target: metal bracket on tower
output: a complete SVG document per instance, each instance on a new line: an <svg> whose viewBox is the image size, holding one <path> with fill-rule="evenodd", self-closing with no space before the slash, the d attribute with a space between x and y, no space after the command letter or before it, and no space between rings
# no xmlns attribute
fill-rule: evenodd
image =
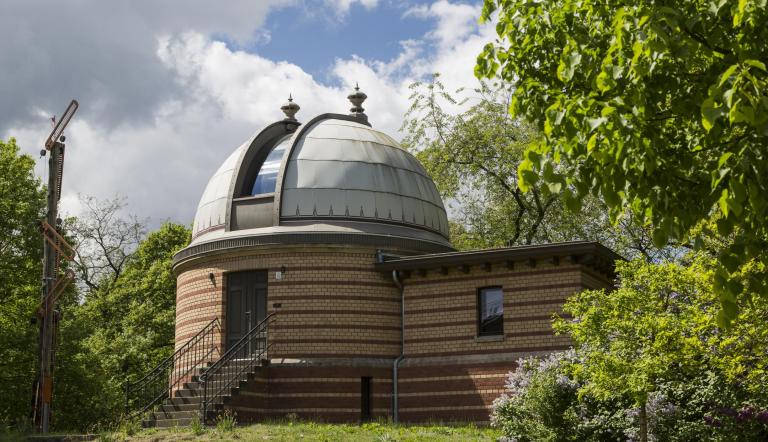
<svg viewBox="0 0 768 442"><path fill-rule="evenodd" d="M74 260L75 250L58 231L45 220L41 220L41 231L43 234L45 240L58 252L60 256L68 261Z"/></svg>

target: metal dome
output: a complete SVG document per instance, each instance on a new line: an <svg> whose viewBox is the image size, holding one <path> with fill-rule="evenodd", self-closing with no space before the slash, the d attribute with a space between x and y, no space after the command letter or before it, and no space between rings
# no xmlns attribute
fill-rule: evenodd
<svg viewBox="0 0 768 442"><path fill-rule="evenodd" d="M193 245L228 238L270 236L274 242L282 242L287 236L301 234L335 234L408 239L430 244L430 250L450 250L446 211L434 183L415 157L403 149L389 136L372 128L363 119L337 114L322 114L299 128L299 123L287 119L269 126L235 150L210 180L198 206L193 226ZM268 155L272 160L280 149L284 149L273 193L252 195L253 180Z"/></svg>

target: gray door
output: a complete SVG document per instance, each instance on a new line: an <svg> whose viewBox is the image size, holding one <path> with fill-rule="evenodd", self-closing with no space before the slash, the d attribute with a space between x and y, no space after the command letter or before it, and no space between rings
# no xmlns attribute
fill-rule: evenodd
<svg viewBox="0 0 768 442"><path fill-rule="evenodd" d="M267 279L267 271L263 270L228 273L227 278L227 287L226 342L228 351L234 345L254 327L258 325L266 317ZM242 357L246 357L263 345L263 341L255 336L246 349L240 351Z"/></svg>

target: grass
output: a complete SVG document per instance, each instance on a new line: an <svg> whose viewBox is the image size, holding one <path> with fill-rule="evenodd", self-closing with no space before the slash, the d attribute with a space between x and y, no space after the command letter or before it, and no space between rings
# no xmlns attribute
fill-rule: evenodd
<svg viewBox="0 0 768 442"><path fill-rule="evenodd" d="M195 431L191 428L153 429L144 430L130 436L118 433L113 436L112 441L146 442L165 441L325 441L331 442L342 441L370 442L451 441L495 441L501 436L500 432L494 429L471 426L427 425L397 425L385 423L347 424L331 424L308 422L285 422L264 423L225 429L213 427Z"/></svg>

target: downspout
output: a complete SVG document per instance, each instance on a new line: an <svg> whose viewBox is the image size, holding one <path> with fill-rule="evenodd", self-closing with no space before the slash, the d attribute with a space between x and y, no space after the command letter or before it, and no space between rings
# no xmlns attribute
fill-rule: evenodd
<svg viewBox="0 0 768 442"><path fill-rule="evenodd" d="M393 281L400 290L401 300L401 353L395 360L393 364L393 391L392 414L394 423L398 423L398 367L405 357L404 352L404 338L405 334L404 319L405 310L404 297L404 287L402 282L399 278L397 270L392 270L392 277Z"/></svg>

